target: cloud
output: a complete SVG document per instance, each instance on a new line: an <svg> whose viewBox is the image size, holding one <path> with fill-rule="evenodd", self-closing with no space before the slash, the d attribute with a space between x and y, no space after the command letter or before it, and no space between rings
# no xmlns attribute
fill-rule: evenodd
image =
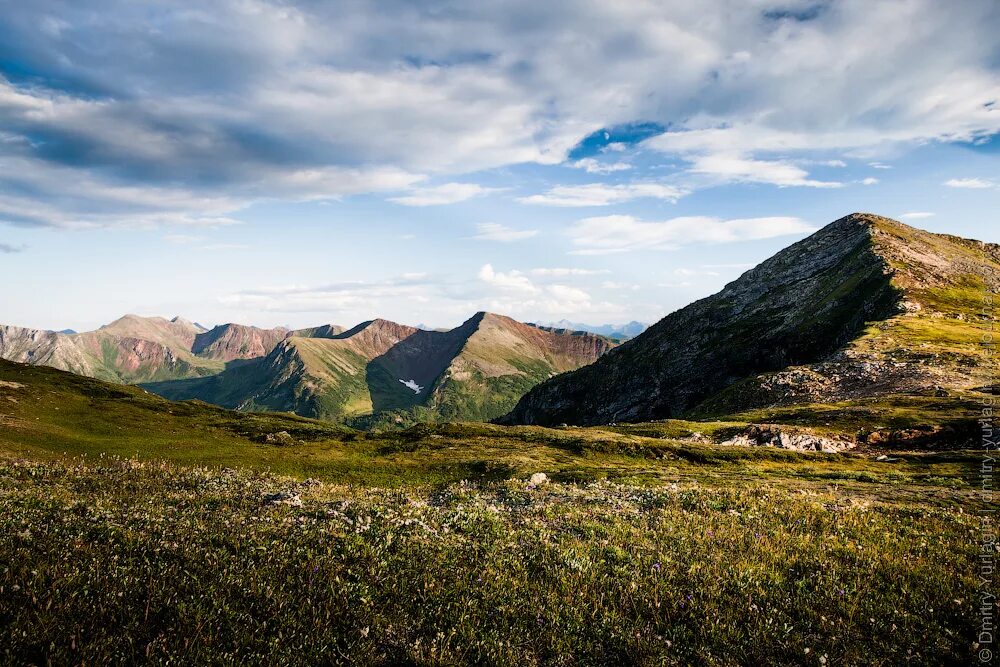
<svg viewBox="0 0 1000 667"><path fill-rule="evenodd" d="M478 273L479 280L490 285L501 289L531 293L537 292L538 288L524 275L520 272L515 270L505 273L495 271L491 264L485 264L480 269Z"/></svg>
<svg viewBox="0 0 1000 667"><path fill-rule="evenodd" d="M954 188L971 189L987 189L995 187L996 184L991 181L979 178L958 178L946 180L943 184L948 187Z"/></svg>
<svg viewBox="0 0 1000 667"><path fill-rule="evenodd" d="M868 186L877 184L880 182L878 178L870 177L867 177L861 180L861 182L864 185Z"/></svg>
<svg viewBox="0 0 1000 667"><path fill-rule="evenodd" d="M585 185L553 187L544 193L519 198L520 203L561 207L588 207L603 206L622 203L641 198L652 198L675 202L687 192L674 186L651 183L638 183L623 185L608 185L595 183Z"/></svg>
<svg viewBox="0 0 1000 667"><path fill-rule="evenodd" d="M1000 131L1000 86L993 40L1000 27L994 0L967 0L960 11L935 0L888 3L847 2L793 7L712 0L706 3L541 3L518 0L502 3L347 3L163 0L94 0L84 3L38 0L13 4L4 13L3 58L26 76L0 80L0 157L26 160L43 179L27 188L6 163L0 170L0 190L8 198L0 219L15 224L89 227L204 224L212 218L232 218L255 201L298 201L407 190L431 179L457 178L510 165L571 163L634 145L686 161L705 185L736 181L807 187L834 187L794 165L814 150L875 159L892 149L937 141L975 141ZM127 187L156 199L135 210L103 190ZM90 184L72 196L61 197L59 172L78 175ZM191 203L198 198L214 199L216 214ZM581 205L578 197L555 197L556 205Z"/></svg>
<svg viewBox="0 0 1000 667"><path fill-rule="evenodd" d="M483 241L504 242L512 242L522 240L536 236L539 232L536 230L517 230L498 223L480 223L476 225L478 232L470 238Z"/></svg>
<svg viewBox="0 0 1000 667"><path fill-rule="evenodd" d="M557 268L539 268L531 269L528 273L533 276L540 277L555 277L560 278L574 276L590 276L611 273L607 270L597 270L578 268L561 267Z"/></svg>
<svg viewBox="0 0 1000 667"><path fill-rule="evenodd" d="M692 157L691 173L713 176L725 181L765 183L781 186L801 186L823 188L834 188L843 186L840 182L820 181L808 178L808 172L788 162L780 161L767 161L751 159L738 155L718 153Z"/></svg>
<svg viewBox="0 0 1000 667"><path fill-rule="evenodd" d="M920 211L915 211L913 212L908 212L898 215L902 219L923 219L932 217L936 214L932 212Z"/></svg>
<svg viewBox="0 0 1000 667"><path fill-rule="evenodd" d="M484 187L473 183L448 183L443 185L413 189L409 194L403 196L391 197L390 201L408 206L414 206L418 207L456 203L497 191L497 189Z"/></svg>
<svg viewBox="0 0 1000 667"><path fill-rule="evenodd" d="M876 169L880 169L884 170L888 169L892 169L892 166L883 163L877 162L869 162L869 166Z"/></svg>
<svg viewBox="0 0 1000 667"><path fill-rule="evenodd" d="M725 220L709 217L681 217L659 222L648 222L626 215L611 215L583 219L574 224L568 232L576 249L571 254L586 255L605 254L641 250L657 250L672 249L692 243L722 243L770 238L787 235L799 235L811 232L815 229L796 217L775 217Z"/></svg>
<svg viewBox="0 0 1000 667"><path fill-rule="evenodd" d="M584 158L571 163L574 168L584 169L587 173L596 174L607 174L631 169L632 165L622 161L608 163L599 161L593 158Z"/></svg>
<svg viewBox="0 0 1000 667"><path fill-rule="evenodd" d="M14 245L6 243L0 243L0 254L11 254L23 252L27 247L23 245Z"/></svg>

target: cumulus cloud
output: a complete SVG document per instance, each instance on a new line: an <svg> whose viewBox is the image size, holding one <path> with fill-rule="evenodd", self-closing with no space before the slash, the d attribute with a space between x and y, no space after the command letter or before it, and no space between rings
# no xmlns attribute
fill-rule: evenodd
<svg viewBox="0 0 1000 667"><path fill-rule="evenodd" d="M902 219L923 219L932 217L936 214L932 212L921 211L905 212L899 216Z"/></svg>
<svg viewBox="0 0 1000 667"><path fill-rule="evenodd" d="M841 187L843 183L810 179L806 171L788 162L756 160L737 155L714 153L692 158L691 172L720 178L725 181L766 183L781 186L802 186L824 188L832 188Z"/></svg>
<svg viewBox="0 0 1000 667"><path fill-rule="evenodd" d="M492 286L505 290L509 290L532 293L537 292L538 288L533 284L529 278L517 270L513 270L507 273L495 271L491 264L485 264L480 269L478 273L479 280Z"/></svg>
<svg viewBox="0 0 1000 667"><path fill-rule="evenodd" d="M608 185L595 183L585 185L553 187L544 193L519 198L520 203L561 207L596 207L622 203L641 198L654 198L674 202L685 194L684 190L674 186L651 183L639 183L620 185Z"/></svg>
<svg viewBox="0 0 1000 667"><path fill-rule="evenodd" d="M970 189L986 189L993 188L996 184L988 180L980 178L954 178L944 182L945 186L953 188Z"/></svg>
<svg viewBox="0 0 1000 667"><path fill-rule="evenodd" d="M861 180L862 184L867 186L874 185L879 183L879 179L872 177L867 177Z"/></svg>
<svg viewBox="0 0 1000 667"><path fill-rule="evenodd" d="M843 2L817 12L792 11L785 2L612 3L458 2L317 3L304 1L230 0L209 4L187 0L95 0L85 3L38 0L13 4L5 10L2 55L31 79L0 79L0 156L28 160L39 177L32 188L13 181L14 169L0 168L0 190L6 197L0 219L17 224L93 227L123 225L198 224L232 217L254 201L331 199L361 192L399 193L405 204L447 203L456 194L407 192L430 178L448 178L519 163L564 163L581 139L608 127L641 121L669 129L642 145L680 159L707 184L734 181L805 187L834 187L795 165L803 151L832 151L874 159L886 148L932 141L973 141L1000 131L1000 93L993 42L1000 27L994 0L967 0L960 11L935 0L889 3ZM673 201L681 192L666 194L542 194L537 202L564 206L607 205L647 195ZM74 196L62 197L57 171L76 171L89 185ZM152 199L140 207L108 192L130 187ZM596 175L622 169L623 162L579 162ZM193 203L199 199L216 200L223 191L229 200L213 202L215 213ZM612 141L604 151L627 147Z"/></svg>
<svg viewBox="0 0 1000 667"><path fill-rule="evenodd" d="M645 249L661 250L674 248L691 243L722 243L770 238L787 235L800 235L815 231L813 227L795 217L774 217L726 220L709 217L681 217L663 221L643 221L629 215L611 215L583 219L574 224L568 232L576 249L571 253L582 255L606 254Z"/></svg>
<svg viewBox="0 0 1000 667"><path fill-rule="evenodd" d="M517 230L498 223L480 223L476 225L478 232L470 238L477 240L508 243L533 237L538 234L538 230Z"/></svg>
<svg viewBox="0 0 1000 667"><path fill-rule="evenodd" d="M496 189L484 187L473 183L449 183L437 186L413 189L409 194L390 198L391 201L408 206L426 206L450 204L460 202L496 191Z"/></svg>

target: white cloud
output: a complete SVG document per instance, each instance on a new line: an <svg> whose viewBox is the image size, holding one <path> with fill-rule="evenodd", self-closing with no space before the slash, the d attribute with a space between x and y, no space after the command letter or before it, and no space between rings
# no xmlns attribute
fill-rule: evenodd
<svg viewBox="0 0 1000 667"><path fill-rule="evenodd" d="M690 172L716 177L724 181L766 183L781 186L802 186L822 188L834 188L843 186L840 182L819 181L808 178L808 172L788 162L780 161L768 161L752 159L738 155L722 153L713 153L706 155L693 157Z"/></svg>
<svg viewBox="0 0 1000 667"><path fill-rule="evenodd" d="M413 4L388 11L371 3L241 2L201 3L190 0L150 0L143 12L108 0L83 3L13 2L4 28L11 58L33 64L32 83L0 80L0 156L16 155L75 170L94 180L159 193L230 192L234 206L211 216L198 206L158 206L144 218L92 194L90 208L59 196L58 181L0 214L0 219L19 224L89 227L184 223L232 215L254 201L337 198L360 192L402 192L422 182L523 163L562 164L580 139L603 127L645 119L671 128L643 146L688 161L707 185L738 180L787 186L834 187L794 166L812 150L880 160L897 148L938 141L974 141L1000 131L1000 86L992 44L999 29L994 0L968 0L959 11L940 1L817 3L813 17L769 16L759 2L475 3ZM431 191L400 194L407 205L446 203L457 195ZM554 196L537 202L567 206L602 205L608 197ZM16 170L0 168L0 190L14 198L9 180ZM115 16L115 21L94 22L93 15ZM608 204L636 198L618 193ZM627 146L612 144L602 150L609 154ZM674 201L675 194L647 195Z"/></svg>
<svg viewBox="0 0 1000 667"><path fill-rule="evenodd" d="M643 221L627 215L610 215L579 220L569 231L575 249L572 254L586 255L616 253L644 249L671 249L691 243L722 243L770 238L784 235L803 234L814 231L813 227L795 217L776 217L726 220L709 217L683 217L657 222Z"/></svg>
<svg viewBox="0 0 1000 667"><path fill-rule="evenodd" d="M893 168L889 165L878 162L869 162L869 166L876 169L880 169L884 170Z"/></svg>
<svg viewBox="0 0 1000 667"><path fill-rule="evenodd" d="M861 180L862 184L867 186L874 185L879 183L879 179L872 177L867 177Z"/></svg>
<svg viewBox="0 0 1000 667"><path fill-rule="evenodd" d="M944 182L945 186L954 188L971 189L988 189L994 187L996 184L991 181L979 178L958 178L956 179L950 179Z"/></svg>
<svg viewBox="0 0 1000 667"><path fill-rule="evenodd" d="M588 173L597 174L607 174L631 169L632 165L622 161L609 163L599 161L593 158L584 158L571 163L572 167L583 169Z"/></svg>
<svg viewBox="0 0 1000 667"><path fill-rule="evenodd" d="M496 189L484 187L473 183L449 183L437 186L412 189L409 194L390 198L390 201L408 206L413 206L417 207L450 204L460 202L496 191Z"/></svg>
<svg viewBox="0 0 1000 667"><path fill-rule="evenodd" d="M595 270L579 268L561 267L555 268L539 268L531 269L528 273L533 276L540 277L560 277L600 275L610 273L608 270Z"/></svg>
<svg viewBox="0 0 1000 667"><path fill-rule="evenodd" d="M610 281L605 281L600 284L602 288L610 290L636 290L640 289L640 285L629 283Z"/></svg>
<svg viewBox="0 0 1000 667"><path fill-rule="evenodd" d="M538 288L531 282L529 278L520 272L515 270L505 273L495 271L491 264L485 264L480 269L478 273L479 280L492 286L505 290L510 290L531 293L537 292Z"/></svg>
<svg viewBox="0 0 1000 667"><path fill-rule="evenodd" d="M543 193L517 199L522 203L558 207L595 207L621 203L641 198L653 198L673 202L685 195L686 191L674 186L652 183L636 183L624 185L608 185L596 183L584 185L554 187Z"/></svg>
<svg viewBox="0 0 1000 667"><path fill-rule="evenodd" d="M480 223L476 225L478 232L470 238L483 241L504 242L512 242L522 240L536 236L539 232L536 230L517 230L498 223Z"/></svg>
<svg viewBox="0 0 1000 667"><path fill-rule="evenodd" d="M908 212L904 213L899 216L902 219L923 219L932 217L936 214L932 212L920 211L916 211L912 212Z"/></svg>

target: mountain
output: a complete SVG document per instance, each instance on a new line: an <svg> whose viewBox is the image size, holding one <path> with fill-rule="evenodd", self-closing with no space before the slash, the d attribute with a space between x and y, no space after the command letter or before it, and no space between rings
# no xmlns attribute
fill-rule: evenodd
<svg viewBox="0 0 1000 667"><path fill-rule="evenodd" d="M564 319L554 322L540 323L536 326L550 329L559 330L590 332L620 341L631 339L647 329L648 325L637 321L616 325L612 324L592 325L574 322Z"/></svg>
<svg viewBox="0 0 1000 667"><path fill-rule="evenodd" d="M760 264L717 293L677 311L588 366L546 381L525 395L501 423L540 424L598 424L645 421L683 416L708 417L799 406L848 405L852 402L881 400L887 412L914 396L971 397L997 374L997 362L980 344L985 285L1000 282L1000 246L922 231L883 217L858 212L838 220Z"/></svg>
<svg viewBox="0 0 1000 667"><path fill-rule="evenodd" d="M266 329L250 326L230 323L217 326L210 330L196 335L190 349L194 354L205 358L222 360L227 362L251 359L264 356L272 351L291 332L284 328Z"/></svg>
<svg viewBox="0 0 1000 667"><path fill-rule="evenodd" d="M486 420L503 414L513 407L519 397L542 380L593 361L613 347L607 339L588 333L553 333L498 315L481 312L450 331L428 331L379 319L362 323L352 329L323 337L292 335L280 342L270 354L211 377L146 384L147 389L170 399L197 399L240 410L286 411L327 420L353 420L360 425L437 420ZM316 334L313 329L296 333Z"/></svg>
<svg viewBox="0 0 1000 667"><path fill-rule="evenodd" d="M50 366L79 374L115 382L127 383L212 375L222 371L227 363L267 355L289 332L284 329L263 329L232 324L222 325L210 330L178 317L169 320L159 317L143 317L129 314L91 332L68 334L0 325L0 358L19 362Z"/></svg>

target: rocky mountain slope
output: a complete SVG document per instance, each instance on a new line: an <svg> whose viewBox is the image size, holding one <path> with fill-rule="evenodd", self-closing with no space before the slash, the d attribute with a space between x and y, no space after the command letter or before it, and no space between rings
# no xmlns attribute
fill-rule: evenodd
<svg viewBox="0 0 1000 667"><path fill-rule="evenodd" d="M713 295L673 313L591 365L546 381L524 396L502 422L526 424L598 424L646 421L687 415L708 417L803 406L878 399L885 401L886 409L914 397L972 396L998 374L997 362L980 344L985 286L1000 284L1000 246L922 231L883 217L858 213L842 218L775 255Z"/></svg>
<svg viewBox="0 0 1000 667"><path fill-rule="evenodd" d="M608 339L588 333L552 333L491 313L478 313L457 328L447 331L427 331L383 320L372 320L340 333L329 332L326 337L291 336L280 342L269 355L208 378L146 384L147 388L170 399L197 399L241 410L287 411L328 420L350 420L366 426L381 422L410 423L414 421L491 419L508 411L525 392L544 379L594 361L614 346Z"/></svg>
<svg viewBox="0 0 1000 667"><path fill-rule="evenodd" d="M209 331L178 316L173 319L127 315L94 331L75 334L68 334L0 325L0 358L18 362L49 366L96 378L125 383L205 376L221 372L228 363L267 355L289 332L284 329L265 329L233 324L220 325Z"/></svg>

